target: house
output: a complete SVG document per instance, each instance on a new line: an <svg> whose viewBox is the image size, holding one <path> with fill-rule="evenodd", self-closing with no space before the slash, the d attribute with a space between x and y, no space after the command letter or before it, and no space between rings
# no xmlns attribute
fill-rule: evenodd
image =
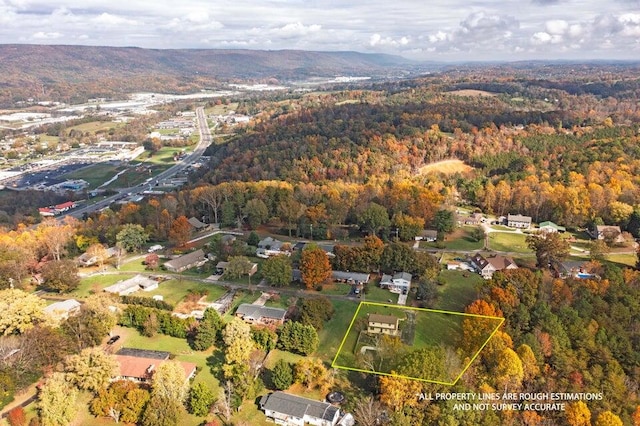
<svg viewBox="0 0 640 426"><path fill-rule="evenodd" d="M355 272L336 271L332 271L332 278L334 281L343 282L347 283L352 284L362 285L367 283L370 279L370 274L361 273Z"/></svg>
<svg viewBox="0 0 640 426"><path fill-rule="evenodd" d="M158 288L158 282L148 277L139 274L129 279L120 281L113 285L105 288L103 291L116 294L123 296L142 290L147 291L152 291Z"/></svg>
<svg viewBox="0 0 640 426"><path fill-rule="evenodd" d="M287 310L278 308L266 307L261 305L247 304L241 304L237 309L235 315L238 317L251 324L268 325L279 325L283 324Z"/></svg>
<svg viewBox="0 0 640 426"><path fill-rule="evenodd" d="M217 263L216 268L216 274L220 275L224 274L225 271L229 264L229 262L221 261ZM258 264L256 263L252 263L251 269L248 275L253 276L258 270Z"/></svg>
<svg viewBox="0 0 640 426"><path fill-rule="evenodd" d="M539 224L539 230L542 232L550 233L561 232L566 232L566 228L562 226L560 226L551 221L544 221Z"/></svg>
<svg viewBox="0 0 640 426"><path fill-rule="evenodd" d="M557 262L553 264L553 268L555 271L557 276L561 278L580 278L593 275L587 270L587 261L564 261L562 262Z"/></svg>
<svg viewBox="0 0 640 426"><path fill-rule="evenodd" d="M458 218L458 222L459 224L470 225L477 225L481 224L484 220L484 217L482 213L476 212L466 216L459 216Z"/></svg>
<svg viewBox="0 0 640 426"><path fill-rule="evenodd" d="M594 232L592 232L592 235L595 239L612 241L617 243L624 242L621 230L619 226L603 225L597 225Z"/></svg>
<svg viewBox="0 0 640 426"><path fill-rule="evenodd" d="M86 252L78 257L77 262L80 266L87 267L91 266L98 263L99 257L98 255L92 255ZM105 257L103 260L109 259L117 255L120 249L117 247L111 247L106 249L105 253Z"/></svg>
<svg viewBox="0 0 640 426"><path fill-rule="evenodd" d="M528 229L531 225L532 221L532 217L517 214L517 215L508 214L507 219L507 226L513 228Z"/></svg>
<svg viewBox="0 0 640 426"><path fill-rule="evenodd" d="M438 232L435 230L422 230L419 235L418 234L415 238L416 241L421 241L419 240L430 242L434 242L437 240Z"/></svg>
<svg viewBox="0 0 640 426"><path fill-rule="evenodd" d="M488 256L484 256L478 253L471 258L472 262L481 276L486 279L490 279L495 271L515 269L519 268L511 258L499 255Z"/></svg>
<svg viewBox="0 0 640 426"><path fill-rule="evenodd" d="M197 250L192 252L176 258L164 263L164 267L169 271L174 272L181 272L188 269L195 267L201 266L208 261L208 259L202 249Z"/></svg>
<svg viewBox="0 0 640 426"><path fill-rule="evenodd" d="M71 201L70 201L55 205L54 208L58 213L61 213L69 210L70 209L75 208L76 206L75 202Z"/></svg>
<svg viewBox="0 0 640 426"><path fill-rule="evenodd" d="M263 258L267 258L271 256L274 256L283 254L287 256L291 254L286 249L285 243L271 237L267 237L258 242L258 247L256 251L256 256Z"/></svg>
<svg viewBox="0 0 640 426"><path fill-rule="evenodd" d="M39 208L39 214L44 217L52 217L56 215L57 213L54 209L47 207L43 208Z"/></svg>
<svg viewBox="0 0 640 426"><path fill-rule="evenodd" d="M66 319L80 312L81 303L74 299L69 299L62 301L54 303L45 307L43 311L53 319L56 321L61 321Z"/></svg>
<svg viewBox="0 0 640 426"><path fill-rule="evenodd" d="M382 277L380 281L380 287L385 288L394 293L403 294L407 294L411 284L412 275L406 272L398 272L392 276L385 274Z"/></svg>
<svg viewBox="0 0 640 426"><path fill-rule="evenodd" d="M319 426L334 426L338 423L340 414L339 409L331 404L297 396L283 392L278 391L262 397L259 403L260 409L264 411L267 418L277 424L288 426L303 426L307 424Z"/></svg>
<svg viewBox="0 0 640 426"><path fill-rule="evenodd" d="M400 318L392 315L370 314L368 316L368 323L367 332L373 334L385 334L393 336L398 336L401 332L399 328L399 324Z"/></svg>
<svg viewBox="0 0 640 426"><path fill-rule="evenodd" d="M206 224L194 217L192 217L188 219L189 224L191 224L195 229L197 231L207 230L209 228L209 224Z"/></svg>
<svg viewBox="0 0 640 426"><path fill-rule="evenodd" d="M142 350L130 348L122 348L117 352L115 356L118 367L118 373L114 380L130 380L139 383L145 383L150 381L155 370L164 363L169 362L170 353L161 351L146 350ZM185 362L179 362L185 371L185 382L195 376L197 369L196 364Z"/></svg>

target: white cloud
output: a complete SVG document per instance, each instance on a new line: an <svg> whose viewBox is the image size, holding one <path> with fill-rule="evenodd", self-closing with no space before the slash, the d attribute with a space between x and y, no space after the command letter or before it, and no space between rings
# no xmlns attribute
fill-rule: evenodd
<svg viewBox="0 0 640 426"><path fill-rule="evenodd" d="M62 37L62 34L58 32L44 32L40 31L33 34L32 34L31 38L35 40L49 40L58 39Z"/></svg>
<svg viewBox="0 0 640 426"><path fill-rule="evenodd" d="M106 12L99 15L92 19L92 22L99 25L110 26L112 27L126 25L137 25L136 21L124 17L111 14Z"/></svg>
<svg viewBox="0 0 640 426"><path fill-rule="evenodd" d="M377 33L371 36L369 40L369 44L371 47L382 46L395 47L408 45L410 42L410 38L406 36L402 36L397 38L393 38L389 36L383 37Z"/></svg>
<svg viewBox="0 0 640 426"><path fill-rule="evenodd" d="M569 28L569 23L564 20L551 20L546 22L546 32L550 34L559 35L566 33Z"/></svg>

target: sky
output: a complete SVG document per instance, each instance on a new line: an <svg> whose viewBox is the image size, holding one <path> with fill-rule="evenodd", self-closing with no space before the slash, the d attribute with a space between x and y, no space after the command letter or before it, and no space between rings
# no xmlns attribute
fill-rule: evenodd
<svg viewBox="0 0 640 426"><path fill-rule="evenodd" d="M640 59L640 0L317 0L45 0L0 0L0 44L18 43L117 46L133 46L147 48L235 48L269 50L292 49L330 51L352 51L393 54L416 60L451 61L468 61L544 59Z"/></svg>

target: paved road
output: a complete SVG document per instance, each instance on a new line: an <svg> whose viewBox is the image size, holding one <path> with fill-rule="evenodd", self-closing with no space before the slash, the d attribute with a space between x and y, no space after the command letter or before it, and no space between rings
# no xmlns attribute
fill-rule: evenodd
<svg viewBox="0 0 640 426"><path fill-rule="evenodd" d="M199 160L208 146L211 144L212 138L211 130L208 126L206 115L203 108L200 107L196 109L197 122L200 139L193 152L177 163L154 177L151 181L145 184L133 187L117 189L118 193L101 200L94 204L78 208L57 217L61 219L68 215L79 218L85 213L89 214L99 210L108 206L119 199L125 194L133 196L141 194L151 186L155 185L156 182L174 176Z"/></svg>

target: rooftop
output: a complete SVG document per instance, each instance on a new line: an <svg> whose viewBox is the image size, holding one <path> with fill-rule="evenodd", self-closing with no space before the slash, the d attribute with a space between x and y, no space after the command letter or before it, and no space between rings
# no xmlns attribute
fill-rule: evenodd
<svg viewBox="0 0 640 426"><path fill-rule="evenodd" d="M289 394L282 392L274 392L274 393L261 397L260 404L261 409L286 414L290 416L302 419L305 415L308 416L330 421L334 420L339 410L339 409L326 402L322 402Z"/></svg>

